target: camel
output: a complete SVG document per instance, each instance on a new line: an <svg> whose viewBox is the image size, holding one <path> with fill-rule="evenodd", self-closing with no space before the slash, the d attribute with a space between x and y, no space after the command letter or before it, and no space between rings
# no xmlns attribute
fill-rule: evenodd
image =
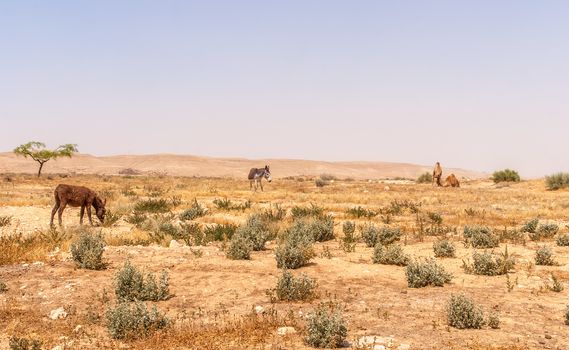
<svg viewBox="0 0 569 350"><path fill-rule="evenodd" d="M460 184L458 180L454 174L450 174L445 180L443 187L460 187Z"/></svg>
<svg viewBox="0 0 569 350"><path fill-rule="evenodd" d="M442 186L441 180L442 174L442 167L441 167L439 162L436 162L435 167L433 171L432 179L432 183L433 187L435 184L435 182L438 187Z"/></svg>

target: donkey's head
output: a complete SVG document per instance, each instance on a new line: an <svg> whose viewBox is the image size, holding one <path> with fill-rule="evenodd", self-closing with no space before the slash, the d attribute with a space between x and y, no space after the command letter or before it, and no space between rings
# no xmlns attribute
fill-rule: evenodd
<svg viewBox="0 0 569 350"><path fill-rule="evenodd" d="M266 164L264 169L265 171L264 176L267 181L270 182L272 181L272 177L270 172L268 164L267 166Z"/></svg>
<svg viewBox="0 0 569 350"><path fill-rule="evenodd" d="M103 200L99 197L95 197L93 204L96 210L96 215L102 224L104 220L106 214L106 210L105 206L106 204L106 200L107 199Z"/></svg>

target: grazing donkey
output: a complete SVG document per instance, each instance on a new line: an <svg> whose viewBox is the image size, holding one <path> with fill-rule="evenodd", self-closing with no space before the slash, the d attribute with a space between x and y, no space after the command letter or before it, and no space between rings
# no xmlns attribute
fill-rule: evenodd
<svg viewBox="0 0 569 350"><path fill-rule="evenodd" d="M55 203L51 215L50 226L53 226L53 222L55 214L58 210L58 217L59 225L62 226L62 215L63 211L68 204L74 207L81 207L80 214L80 223L82 226L85 207L87 210L88 218L91 225L93 226L91 214L91 205L95 208L97 217L103 224L106 211L105 207L106 203L106 199L102 200L96 193L88 188L81 186L76 186L63 184L59 184L54 191Z"/></svg>
<svg viewBox="0 0 569 350"><path fill-rule="evenodd" d="M258 184L260 185L262 192L263 190L262 179L264 177L268 182L272 182L272 177L268 165L267 165L263 168L251 168L249 173L248 178L250 181L250 188L253 189L253 181L255 184L255 191L257 190Z"/></svg>

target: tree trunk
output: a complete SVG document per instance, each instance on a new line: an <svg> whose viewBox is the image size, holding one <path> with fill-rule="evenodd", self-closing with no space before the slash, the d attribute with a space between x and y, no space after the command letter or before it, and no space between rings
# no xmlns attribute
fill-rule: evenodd
<svg viewBox="0 0 569 350"><path fill-rule="evenodd" d="M41 176L41 172L44 164L44 162L39 162L40 165L39 168L37 176L39 178Z"/></svg>

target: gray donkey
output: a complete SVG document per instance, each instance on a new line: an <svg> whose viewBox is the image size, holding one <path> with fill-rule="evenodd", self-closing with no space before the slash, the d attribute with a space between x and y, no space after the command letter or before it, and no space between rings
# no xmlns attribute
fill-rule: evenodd
<svg viewBox="0 0 569 350"><path fill-rule="evenodd" d="M264 177L268 182L272 182L272 177L268 165L267 165L263 168L251 168L249 173L248 178L250 181L250 188L253 189L253 181L255 184L255 190L256 192L259 184L263 192L262 178Z"/></svg>

